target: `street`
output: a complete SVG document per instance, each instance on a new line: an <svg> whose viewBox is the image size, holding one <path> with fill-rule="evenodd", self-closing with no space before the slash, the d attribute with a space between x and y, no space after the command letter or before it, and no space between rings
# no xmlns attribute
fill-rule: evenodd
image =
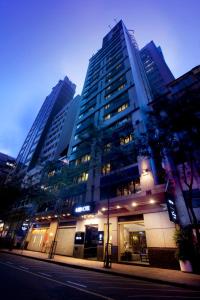
<svg viewBox="0 0 200 300"><path fill-rule="evenodd" d="M40 261L35 260L10 254L0 253L0 299L5 300L14 300L56 300L95 299L114 299L118 300L125 299L167 299L171 298L180 299L200 299L200 292L168 285L153 283L150 282L106 274L91 271L81 270Z"/></svg>

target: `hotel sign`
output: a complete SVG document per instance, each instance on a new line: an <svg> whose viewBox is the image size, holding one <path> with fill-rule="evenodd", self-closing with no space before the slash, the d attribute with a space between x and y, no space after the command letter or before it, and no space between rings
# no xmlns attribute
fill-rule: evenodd
<svg viewBox="0 0 200 300"><path fill-rule="evenodd" d="M173 196L168 193L167 192L167 197L166 199L168 211L170 220L175 223L179 223L178 220L177 212L175 203L175 199L174 196Z"/></svg>
<svg viewBox="0 0 200 300"><path fill-rule="evenodd" d="M75 206L74 210L74 214L88 214L92 213L94 206L93 204L89 203L86 204L81 206L82 205L78 206Z"/></svg>

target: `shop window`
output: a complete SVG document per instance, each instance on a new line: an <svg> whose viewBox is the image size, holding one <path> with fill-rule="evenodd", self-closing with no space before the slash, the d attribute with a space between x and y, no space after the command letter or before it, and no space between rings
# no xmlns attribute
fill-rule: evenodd
<svg viewBox="0 0 200 300"><path fill-rule="evenodd" d="M144 221L143 222L142 220L137 222L120 224L120 260L123 261L135 261L144 263L144 262L148 263L148 254L146 236Z"/></svg>

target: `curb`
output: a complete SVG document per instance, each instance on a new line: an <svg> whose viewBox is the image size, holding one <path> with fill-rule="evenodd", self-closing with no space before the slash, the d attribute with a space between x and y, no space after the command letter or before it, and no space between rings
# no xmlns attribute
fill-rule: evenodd
<svg viewBox="0 0 200 300"><path fill-rule="evenodd" d="M192 285L187 283L183 283L175 282L167 280L166 281L161 279L149 278L144 276L140 276L133 274L128 274L122 273L115 271L100 269L72 264L61 262L49 259L45 259L36 257L29 256L17 253L0 250L1 253L4 253L18 256L25 257L29 259L32 259L58 265L63 266L70 267L75 269L79 269L96 272L100 273L109 274L116 276L120 276L122 277L135 279L139 280L143 280L149 282L157 283L179 287L187 289L197 290L200 291L200 286Z"/></svg>

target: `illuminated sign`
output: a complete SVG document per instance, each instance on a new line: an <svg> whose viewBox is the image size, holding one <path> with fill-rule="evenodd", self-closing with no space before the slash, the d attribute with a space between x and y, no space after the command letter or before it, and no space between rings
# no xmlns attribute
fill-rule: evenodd
<svg viewBox="0 0 200 300"><path fill-rule="evenodd" d="M74 206L72 211L75 216L79 215L90 214L93 212L94 208L94 203L92 202L88 202L82 205L76 205Z"/></svg>
<svg viewBox="0 0 200 300"><path fill-rule="evenodd" d="M91 206L90 205L86 205L84 206L80 206L75 208L75 213L77 213L90 212L91 210Z"/></svg>
<svg viewBox="0 0 200 300"><path fill-rule="evenodd" d="M24 231L26 231L28 228L29 224L24 222L22 225L21 229Z"/></svg>
<svg viewBox="0 0 200 300"><path fill-rule="evenodd" d="M173 195L170 195L168 192L167 195L167 199L166 199L168 211L170 220L175 223L178 223L178 219L176 207L175 202L175 197L174 199Z"/></svg>

